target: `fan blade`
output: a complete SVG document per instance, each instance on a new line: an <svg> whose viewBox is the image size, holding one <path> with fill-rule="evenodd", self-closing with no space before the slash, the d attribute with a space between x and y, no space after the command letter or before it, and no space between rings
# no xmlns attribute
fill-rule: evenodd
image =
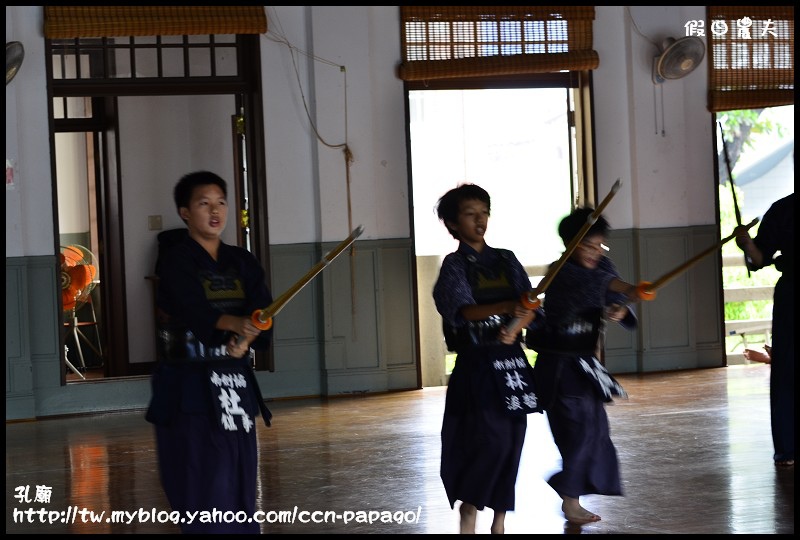
<svg viewBox="0 0 800 540"><path fill-rule="evenodd" d="M66 284L66 289L73 297L77 298L88 285L91 284L96 274L95 268L91 265L75 265L77 266L67 268L66 271L69 277ZM62 290L64 287L64 283L62 278Z"/></svg>
<svg viewBox="0 0 800 540"><path fill-rule="evenodd" d="M7 86L16 75L24 60L24 48L21 42L17 41L7 42L6 49L6 84Z"/></svg>
<svg viewBox="0 0 800 540"><path fill-rule="evenodd" d="M656 70L659 77L663 79L679 79L685 77L698 67L705 55L705 46L701 39L690 35L676 41L672 40L662 53L656 59Z"/></svg>
<svg viewBox="0 0 800 540"><path fill-rule="evenodd" d="M63 310L66 312L74 310L76 307L77 302L75 297L69 295L68 291L62 291L62 300Z"/></svg>
<svg viewBox="0 0 800 540"><path fill-rule="evenodd" d="M63 262L68 266L72 267L78 264L84 260L84 254L78 246L72 245L63 248L62 255Z"/></svg>

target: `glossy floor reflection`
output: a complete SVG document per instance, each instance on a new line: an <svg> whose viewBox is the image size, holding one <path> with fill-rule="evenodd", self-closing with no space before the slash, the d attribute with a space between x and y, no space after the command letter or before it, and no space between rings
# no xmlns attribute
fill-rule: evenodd
<svg viewBox="0 0 800 540"><path fill-rule="evenodd" d="M546 479L560 464L544 415L531 415L517 487L517 509L506 518L506 533L661 534L704 533L794 534L794 469L777 470L773 464L769 420L769 366L751 365L658 374L618 376L631 398L608 407L613 438L620 457L625 497L586 496L583 505L602 516L602 521L581 527L568 527L560 511L560 500L546 484ZM275 522L262 525L263 533L458 533L458 508L450 509L438 475L440 443L439 438L445 387L372 396L271 402L273 428L259 427L260 462L259 507ZM144 421L141 411L6 424L6 533L178 533L177 526L168 522L169 508L160 488L151 426ZM349 523L316 522L305 511L354 512ZM67 523L76 509L90 520L89 512L106 512L100 522ZM478 533L488 533L492 515L490 510L478 513ZM26 485L31 502L49 492L49 501L24 503L15 498ZM106 520L112 510L129 512L121 524ZM295 516L295 523L280 522L279 511ZM22 514L26 508L45 508L47 512Z"/></svg>

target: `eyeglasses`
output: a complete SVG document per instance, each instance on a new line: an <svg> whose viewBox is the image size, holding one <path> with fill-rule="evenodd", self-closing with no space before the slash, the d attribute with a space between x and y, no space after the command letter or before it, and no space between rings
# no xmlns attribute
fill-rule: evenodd
<svg viewBox="0 0 800 540"><path fill-rule="evenodd" d="M582 241L578 244L580 248L587 251L608 252L610 251L610 248L602 242L598 243L591 242L587 241Z"/></svg>

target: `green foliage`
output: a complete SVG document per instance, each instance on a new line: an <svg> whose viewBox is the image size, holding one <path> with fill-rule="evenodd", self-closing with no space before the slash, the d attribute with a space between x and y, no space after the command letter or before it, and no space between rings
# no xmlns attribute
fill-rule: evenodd
<svg viewBox="0 0 800 540"><path fill-rule="evenodd" d="M744 264L744 256L742 251L736 244L734 238L722 246L721 252L723 256L742 256L742 267L724 267L722 274L724 288L735 287L755 286L759 287L766 286L773 286L781 274L772 266L766 267L755 272L750 272L750 277ZM737 225L733 202L733 196L729 186L719 186L720 217L721 236L726 237L732 233ZM734 185L740 206L744 205L744 195L740 188ZM752 237L756 237L760 223L749 230Z"/></svg>
<svg viewBox="0 0 800 540"><path fill-rule="evenodd" d="M722 135L726 144L730 144L738 139L742 148L754 149L752 135L772 133L774 130L782 138L785 131L781 125L761 116L762 109L731 111L721 113L717 117L723 131ZM724 266L722 270L723 288L754 287L769 287L775 284L780 275L773 265L748 273L746 266L741 266ZM729 321L770 320L772 316L773 303L772 299L764 300L724 303L724 320ZM723 237L730 235L737 225L731 184L719 185L720 230ZM731 353L740 352L746 347L756 347L771 341L769 334L765 332L726 336L726 350ZM720 249L724 257L741 257L744 264L744 254L732 239ZM746 207L743 191L734 184L736 200L741 208ZM750 230L750 236L756 237L759 223Z"/></svg>
<svg viewBox="0 0 800 540"><path fill-rule="evenodd" d="M455 365L456 358L457 354L447 354L445 359L446 361L446 374L449 375L451 374Z"/></svg>
<svg viewBox="0 0 800 540"><path fill-rule="evenodd" d="M772 311L772 300L752 300L741 302L729 302L725 304L725 320L740 320L763 319L770 319Z"/></svg>
<svg viewBox="0 0 800 540"><path fill-rule="evenodd" d="M774 286L780 274L773 266L766 267L757 271L751 271L749 277L744 262L744 256L740 248L736 244L734 239L722 246L722 255L734 257L738 256L742 257L742 266L724 266L722 270L722 278L723 288L756 287L765 287ZM773 301L769 299L756 301L726 303L724 307L724 317L725 321L738 320L771 319L772 315ZM723 237L732 233L737 224L733 204L733 197L729 186L719 186L720 216L720 225ZM737 200L743 205L743 193L737 186L733 185L737 192ZM758 223L750 231L751 236L757 235Z"/></svg>
<svg viewBox="0 0 800 540"><path fill-rule="evenodd" d="M763 109L747 109L722 112L717 115L717 120L721 124L723 133L722 136L727 143L731 143L743 133L748 133L743 142L746 147L753 148L752 140L749 135L756 134L768 134L775 130L783 138L785 129L780 124L774 123L768 118L761 118L760 116Z"/></svg>

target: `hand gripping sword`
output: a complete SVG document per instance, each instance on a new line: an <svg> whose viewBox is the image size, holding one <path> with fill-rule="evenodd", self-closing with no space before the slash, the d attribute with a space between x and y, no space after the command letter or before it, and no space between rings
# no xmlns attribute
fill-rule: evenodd
<svg viewBox="0 0 800 540"><path fill-rule="evenodd" d="M652 282L641 281L637 286L637 294L640 299L645 300L654 300L656 295L656 290L665 285L681 273L685 271L706 256L714 252L727 242L736 237L739 227L733 233L706 249L696 255L684 263L671 270ZM756 218L744 227L748 230L758 223L759 219Z"/></svg>
<svg viewBox="0 0 800 540"><path fill-rule="evenodd" d="M597 207L587 218L586 222L567 246L560 258L554 263L550 267L545 275L539 283L536 288L523 294L520 301L523 306L532 310L537 308L541 305L541 301L538 297L546 290L554 278L577 247L591 227L596 221L619 189L621 185L620 179L617 179L610 191ZM520 323L520 319L515 317L510 320L506 327L508 332L515 334Z"/></svg>
<svg viewBox="0 0 800 540"><path fill-rule="evenodd" d="M256 310L251 314L251 320L255 326L263 331L271 328L273 323L272 318L277 315L296 294L297 294L333 261L337 257L353 243L363 232L364 227L360 224L349 236L328 253L300 279L276 299L268 306L262 309ZM240 336L239 343L244 338Z"/></svg>

